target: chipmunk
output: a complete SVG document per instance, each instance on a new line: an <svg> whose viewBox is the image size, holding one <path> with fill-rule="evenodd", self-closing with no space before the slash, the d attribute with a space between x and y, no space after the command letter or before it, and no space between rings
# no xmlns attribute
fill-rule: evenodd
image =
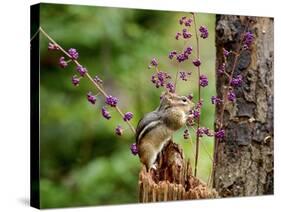
<svg viewBox="0 0 281 212"><path fill-rule="evenodd" d="M167 92L162 95L159 107L155 110L145 115L139 122L136 131L136 141L140 160L146 167L147 172L152 168L156 169L155 165L153 165L157 159L157 155L161 152L163 148L171 138L172 134L179 129L186 123L190 110L194 107L194 103L189 100L186 96L179 96L176 94Z"/></svg>

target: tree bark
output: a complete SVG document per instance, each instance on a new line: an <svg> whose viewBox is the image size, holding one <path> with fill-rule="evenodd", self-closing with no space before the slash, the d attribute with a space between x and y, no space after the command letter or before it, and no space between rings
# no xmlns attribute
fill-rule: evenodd
<svg viewBox="0 0 281 212"><path fill-rule="evenodd" d="M273 194L273 106L273 58L274 54L273 35L273 18L217 15L216 22L216 29L217 69L223 61L223 48L230 50L235 50L239 48L241 35L246 31L250 31L254 33L255 39L251 49L243 51L238 58L237 66L234 70L234 76L240 74L244 77L242 86L234 89L237 98L234 103L227 103L224 109L223 124L223 128L225 131L225 137L220 141L216 140L214 157L215 163L214 170L213 185L221 197L238 196L253 196L258 195ZM218 96L221 97L227 84L226 78L218 76L216 87ZM234 54L227 60L231 62L226 66L226 70L229 74L234 62ZM218 120L222 112L222 105L216 105L216 116ZM215 127L218 128L218 121Z"/></svg>

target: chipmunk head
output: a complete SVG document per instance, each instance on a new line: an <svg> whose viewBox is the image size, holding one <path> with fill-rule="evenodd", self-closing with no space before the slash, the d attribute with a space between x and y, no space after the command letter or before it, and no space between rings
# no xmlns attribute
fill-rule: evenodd
<svg viewBox="0 0 281 212"><path fill-rule="evenodd" d="M183 112L187 113L194 107L194 103L185 96L180 96L174 93L166 92L161 95L160 107L159 105L158 111L159 110L164 110L172 108L176 108L183 111Z"/></svg>
<svg viewBox="0 0 281 212"><path fill-rule="evenodd" d="M174 93L166 92L165 93L161 95L161 101L158 110L162 115L163 119L170 128L176 130L182 127L186 122L190 111L194 106L195 104L185 96L180 96Z"/></svg>

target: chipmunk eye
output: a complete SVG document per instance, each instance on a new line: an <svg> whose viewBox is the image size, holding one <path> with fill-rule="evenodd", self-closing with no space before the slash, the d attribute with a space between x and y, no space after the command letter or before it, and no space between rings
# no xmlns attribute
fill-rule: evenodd
<svg viewBox="0 0 281 212"><path fill-rule="evenodd" d="M183 97L182 100L183 102L187 102L187 98L185 97Z"/></svg>

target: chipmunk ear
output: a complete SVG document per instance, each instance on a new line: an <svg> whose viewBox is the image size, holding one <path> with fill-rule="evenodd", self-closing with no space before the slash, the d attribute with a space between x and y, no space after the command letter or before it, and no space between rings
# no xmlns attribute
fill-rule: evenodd
<svg viewBox="0 0 281 212"><path fill-rule="evenodd" d="M171 93L166 91L167 92L162 92L161 96L160 97L162 105L163 104L167 104L165 105L170 104L172 103L172 98L173 100L172 96L173 97Z"/></svg>
<svg viewBox="0 0 281 212"><path fill-rule="evenodd" d="M161 101L162 100L166 93L167 92L163 91L160 96Z"/></svg>

